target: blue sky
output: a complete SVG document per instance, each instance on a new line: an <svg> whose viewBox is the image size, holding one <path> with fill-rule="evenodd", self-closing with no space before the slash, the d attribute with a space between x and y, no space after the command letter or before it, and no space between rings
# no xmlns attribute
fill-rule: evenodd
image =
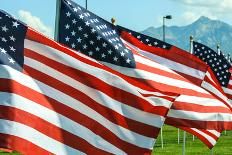
<svg viewBox="0 0 232 155"><path fill-rule="evenodd" d="M173 17L173 19L166 22L168 26L169 25L177 25L181 26L186 25L191 23L201 16L203 15L208 17L212 19L219 19L232 25L232 0L206 0L208 1L200 0L142 0L144 1L138 0L88 0L88 9L98 15L109 21L111 17L115 17L117 21L117 24L133 29L137 31L141 31L151 26L158 27L162 25L162 18L164 15L171 14ZM55 6L56 0L1 0L0 9L4 10L18 18L22 20L36 29L45 34L51 36L53 35L55 19ZM85 6L85 0L73 0L83 7Z"/></svg>

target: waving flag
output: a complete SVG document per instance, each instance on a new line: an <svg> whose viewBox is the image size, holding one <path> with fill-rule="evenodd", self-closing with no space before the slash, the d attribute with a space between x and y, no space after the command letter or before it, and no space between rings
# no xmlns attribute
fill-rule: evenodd
<svg viewBox="0 0 232 155"><path fill-rule="evenodd" d="M61 11L59 22L59 41L64 44L70 47L75 44L74 49L83 53L96 59L105 65L116 71L118 76L131 83L138 89L143 96L150 98L154 95L154 88L163 92L170 92L180 94L176 99L174 103L177 106L172 106L172 109L168 112L169 123L178 126L205 129L219 130L229 129L231 127L231 111L224 103L224 97L220 100L210 93L176 72L138 53L138 50L121 40L120 36L115 26L78 5L71 1L65 0L61 0ZM197 75L204 77L201 70L200 70ZM79 35L78 35L77 31L85 31ZM219 96L224 94L222 94L216 90ZM76 24L71 29L71 27L71 25ZM206 81L204 84L209 85ZM81 43L77 41L81 39ZM131 54L131 58L127 56ZM119 63L116 62L120 59ZM209 78L206 80L211 81ZM205 63L199 60L203 64ZM203 70L205 68L199 68ZM101 42L98 41L99 38ZM95 57L94 55L99 55Z"/></svg>
<svg viewBox="0 0 232 155"><path fill-rule="evenodd" d="M172 103L179 94L166 93L152 89L155 93L149 96L143 95L134 85L120 77L117 72L94 60L70 49L45 37L2 11L0 11L0 99L0 147L16 150L24 154L115 154L142 154L151 153L155 140L164 121L167 113Z"/></svg>
<svg viewBox="0 0 232 155"><path fill-rule="evenodd" d="M194 83L198 85L202 85L202 79L205 79L211 83L211 82L207 76L207 72L205 78L204 77L205 73L203 72L208 70L208 66L201 61L197 58L186 52L181 50L178 48L167 43L161 41L157 39L147 36L131 30L118 26L119 30L122 34L121 37L129 44L140 51L141 53L158 62L168 67L181 75L185 78L189 80L189 82ZM193 94L191 98L189 95L188 99L181 99L182 97L178 98L174 103L170 112L169 117L173 110L184 110L188 111L199 112L199 115L202 115L202 112L207 115L207 111L206 113L200 110L200 109L204 108L208 109L208 113L210 111L208 106L210 106L211 110L216 111L220 107L210 101L204 101L201 97L199 98L197 94ZM195 135L200 139L211 149L215 144L220 135L220 130L208 130L200 129L195 129L194 126L190 127L182 127L188 124L192 124L192 121L186 120L185 124L178 124L181 126L177 126L176 123L181 121L186 115L179 120L167 117L166 123L177 127L187 131ZM177 114L182 111L175 111L175 114L171 115L179 115L179 118L181 118L181 114ZM201 86L207 90L211 87L203 87L207 85L203 85Z"/></svg>
<svg viewBox="0 0 232 155"><path fill-rule="evenodd" d="M194 55L195 55L205 62L205 63L209 65L213 71L225 93L229 99L232 104L232 79L230 71L231 69L231 65L229 61L222 55L224 54L219 54L208 47L202 44L197 42L193 42Z"/></svg>

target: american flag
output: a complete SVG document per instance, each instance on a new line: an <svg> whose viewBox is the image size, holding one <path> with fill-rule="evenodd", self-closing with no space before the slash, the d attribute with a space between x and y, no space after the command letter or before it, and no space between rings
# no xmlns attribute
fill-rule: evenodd
<svg viewBox="0 0 232 155"><path fill-rule="evenodd" d="M194 55L195 55L202 60L207 64L210 66L224 91L227 96L232 104L232 79L230 71L231 70L231 66L230 62L226 59L222 53L220 54L216 52L210 48L200 43L194 41L193 43L193 47Z"/></svg>
<svg viewBox="0 0 232 155"><path fill-rule="evenodd" d="M130 154L142 154L151 153L155 140L164 121L167 113L172 103L179 94L161 92L154 88L153 94L146 96L128 80L124 80L117 72L98 62L82 54L68 48L44 36L2 11L0 11L0 101L0 147L16 150L24 154Z"/></svg>
<svg viewBox="0 0 232 155"><path fill-rule="evenodd" d="M209 91L208 93L218 93L218 95L223 97L222 101L225 101L225 97L221 95L221 90L215 91L212 92L210 89L216 84L210 80L208 80L213 78L207 78L210 72L207 72L209 67L203 62L189 53L178 48L174 46L159 40L142 34L128 29L120 26L117 27L121 33L121 37L131 46L132 46L143 54L151 59L160 63L175 71L175 72L179 74L191 83L193 83ZM185 127L189 125L194 123L188 118L191 113L189 112L195 112L192 114L197 114L197 112L203 117L208 115L209 112L217 111L220 106L225 107L224 102L220 105L215 104L215 102L204 100L209 97L203 97L197 93L195 93L185 99L181 97L176 100L173 105L169 112L166 124L172 125L178 127L187 131L195 135L199 138L211 149L215 144L220 135L220 130L204 130L199 126L194 128L194 125L188 127ZM184 116L182 111L186 111L187 114ZM207 83L203 80L207 80L208 85L204 85ZM215 100L221 99L217 97ZM213 85L209 87L209 84Z"/></svg>

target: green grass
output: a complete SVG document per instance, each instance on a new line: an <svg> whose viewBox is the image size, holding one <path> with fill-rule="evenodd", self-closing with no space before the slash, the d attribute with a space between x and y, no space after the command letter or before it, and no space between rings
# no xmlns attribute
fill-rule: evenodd
<svg viewBox="0 0 232 155"><path fill-rule="evenodd" d="M178 144L178 132L177 128L171 127L167 125L166 124L163 128L164 149L161 148L161 144L160 135L158 138L154 147L153 151L153 155L182 155L182 151L183 131L180 130L180 144ZM188 155L210 155L210 151L200 140L195 137L195 138L194 142L191 134L186 134L186 145L185 154ZM213 149L213 154L216 155L232 155L232 131L227 131L226 134L223 132L216 145Z"/></svg>
<svg viewBox="0 0 232 155"><path fill-rule="evenodd" d="M158 138L154 147L152 155L181 155L182 153L182 149L183 131L180 131L180 144L178 144L177 135L177 128L172 127L167 125L166 124L163 128L164 147L162 150L161 146L160 135ZM186 155L210 155L210 151L200 140L195 137L195 141L193 141L192 136L193 135L187 134L186 135ZM216 155L232 155L232 131L227 131L226 135L224 132L223 132L216 145L213 150L213 154ZM0 155L19 155L21 154L15 152L13 153L6 153L0 152Z"/></svg>

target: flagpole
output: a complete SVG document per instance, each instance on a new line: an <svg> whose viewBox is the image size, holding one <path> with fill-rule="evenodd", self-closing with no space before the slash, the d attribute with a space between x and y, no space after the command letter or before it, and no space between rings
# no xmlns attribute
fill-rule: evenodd
<svg viewBox="0 0 232 155"><path fill-rule="evenodd" d="M217 51L219 55L221 54L220 49L220 44L218 42L217 47Z"/></svg>
<svg viewBox="0 0 232 155"><path fill-rule="evenodd" d="M178 145L180 142L180 129L178 127Z"/></svg>
<svg viewBox="0 0 232 155"><path fill-rule="evenodd" d="M210 151L210 155L213 155L213 147Z"/></svg>
<svg viewBox="0 0 232 155"><path fill-rule="evenodd" d="M186 139L186 131L184 131L183 134L183 142L182 151L182 155L185 155L185 151Z"/></svg>
<svg viewBox="0 0 232 155"><path fill-rule="evenodd" d="M56 0L56 14L55 23L55 27L54 40L58 42L59 40L59 34L58 36L59 32L59 26L60 12L61 4L61 0Z"/></svg>
<svg viewBox="0 0 232 155"><path fill-rule="evenodd" d="M85 5L87 11L88 0L85 0Z"/></svg>

